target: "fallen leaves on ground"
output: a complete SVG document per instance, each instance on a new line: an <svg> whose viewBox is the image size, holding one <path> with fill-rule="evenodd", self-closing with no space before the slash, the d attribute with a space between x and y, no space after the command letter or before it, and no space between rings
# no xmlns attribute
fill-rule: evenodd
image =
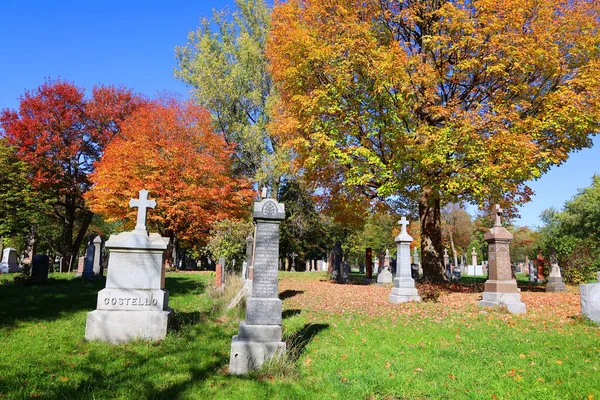
<svg viewBox="0 0 600 400"><path fill-rule="evenodd" d="M337 314L351 313L373 317L384 316L395 319L406 314L440 322L450 315L458 313L484 314L492 310L488 308L477 307L482 294L477 286L450 284L417 284L418 290L436 290L440 292L436 302L408 303L394 304L387 301L391 290L390 286L339 284L326 280L315 280L287 278L280 279L280 292L289 291L295 294L284 299L285 309L299 309L315 312ZM555 323L571 322L573 316L581 314L579 293L574 290L567 292L546 293L541 291L535 292L521 292L521 298L527 307L526 317L536 320L546 320L550 315ZM499 311L496 316L508 320L514 317L511 313Z"/></svg>

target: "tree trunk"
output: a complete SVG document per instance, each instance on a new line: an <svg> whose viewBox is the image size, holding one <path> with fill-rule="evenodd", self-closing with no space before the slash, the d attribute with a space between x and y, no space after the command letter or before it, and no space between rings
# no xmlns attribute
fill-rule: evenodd
<svg viewBox="0 0 600 400"><path fill-rule="evenodd" d="M61 251L63 260L68 260L69 264L68 268L63 262L63 269L59 272L68 272L69 269L73 267L78 254L73 252L73 248L72 244L73 240L72 236L74 224L76 207L74 197L66 194L65 199L65 211L63 221Z"/></svg>
<svg viewBox="0 0 600 400"><path fill-rule="evenodd" d="M458 259L453 239L452 231L450 229L449 233L451 246L451 249L453 253L454 267L457 267L458 265Z"/></svg>
<svg viewBox="0 0 600 400"><path fill-rule="evenodd" d="M89 226L91 222L93 217L93 213L87 209L84 213L83 217L79 231L70 251L70 252L76 256L79 252L80 248L84 241Z"/></svg>
<svg viewBox="0 0 600 400"><path fill-rule="evenodd" d="M445 275L445 268L443 264L442 247L441 214L440 199L428 188L424 188L419 200L419 211L421 230L422 264L424 278L433 281L447 281L448 279Z"/></svg>

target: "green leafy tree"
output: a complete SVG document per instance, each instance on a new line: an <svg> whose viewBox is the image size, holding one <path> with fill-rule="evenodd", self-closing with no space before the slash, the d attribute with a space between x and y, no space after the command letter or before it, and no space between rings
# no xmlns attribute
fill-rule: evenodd
<svg viewBox="0 0 600 400"><path fill-rule="evenodd" d="M194 88L194 96L197 103L207 108L212 114L215 127L224 137L227 143L234 146L235 170L236 174L255 179L259 186L265 185L277 188L282 171L279 166L285 163L285 156L281 154L277 141L267 132L266 127L270 120L270 105L275 95L264 51L270 23L270 11L264 0L235 0L235 12L223 11L215 11L212 19L203 18L200 25L195 32L190 32L187 45L175 48L178 68L175 72L177 77Z"/></svg>
<svg viewBox="0 0 600 400"><path fill-rule="evenodd" d="M296 254L297 262L325 257L329 248L333 243L330 220L317 212L317 205L314 198L299 181L292 179L283 179L278 194L278 200L284 204L286 209L286 218L280 225L280 255L284 257L293 258L292 254Z"/></svg>
<svg viewBox="0 0 600 400"><path fill-rule="evenodd" d="M542 213L541 218L544 225L539 231L539 246L547 251L553 248L557 251L559 264L563 270L564 279L572 283L581 283L594 278L595 271L600 270L600 176L595 174L592 178L592 184L581 191L569 201L566 202L562 211L554 209L547 209Z"/></svg>
<svg viewBox="0 0 600 400"><path fill-rule="evenodd" d="M235 220L225 219L214 224L211 230L209 239L206 248L210 253L215 261L222 256L226 259L226 265L232 265L235 259L235 268L241 270L242 264L246 257L246 239L253 231L253 224L248 221Z"/></svg>

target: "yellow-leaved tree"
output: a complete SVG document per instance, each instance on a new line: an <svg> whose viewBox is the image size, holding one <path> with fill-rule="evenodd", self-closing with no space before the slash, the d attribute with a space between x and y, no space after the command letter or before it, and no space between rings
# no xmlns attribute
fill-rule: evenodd
<svg viewBox="0 0 600 400"><path fill-rule="evenodd" d="M367 0L358 2L349 0L290 0L275 4L271 33L267 49L274 81L281 94L272 128L295 152L297 167L326 192L334 204L338 196L359 197L382 203L403 199L405 205L417 203L420 218L423 271L428 279L443 279L440 206L452 202L472 202L481 206L498 201L511 205L527 202L532 191L524 183L566 160L570 151L591 146L591 136L598 131L600 116L600 2L589 0Z"/></svg>

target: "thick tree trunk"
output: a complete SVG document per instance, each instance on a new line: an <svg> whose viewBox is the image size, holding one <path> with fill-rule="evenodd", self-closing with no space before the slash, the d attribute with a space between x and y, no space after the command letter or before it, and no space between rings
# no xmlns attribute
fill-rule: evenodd
<svg viewBox="0 0 600 400"><path fill-rule="evenodd" d="M61 251L63 260L68 260L69 264L67 265L63 263L63 269L59 272L67 272L72 269L73 269L77 258L77 251L73 252L73 239L72 237L76 210L75 203L73 196L67 195L65 198L65 209L63 221Z"/></svg>
<svg viewBox="0 0 600 400"><path fill-rule="evenodd" d="M445 274L445 269L443 264L442 247L441 216L440 198L434 194L431 189L425 188L422 193L419 199L419 211L421 230L422 264L424 278L433 281L447 281Z"/></svg>
<svg viewBox="0 0 600 400"><path fill-rule="evenodd" d="M71 254L77 255L85 239L88 228L91 222L93 217L93 213L87 209L83 215L80 228L76 238L72 245L71 251L70 249Z"/></svg>

